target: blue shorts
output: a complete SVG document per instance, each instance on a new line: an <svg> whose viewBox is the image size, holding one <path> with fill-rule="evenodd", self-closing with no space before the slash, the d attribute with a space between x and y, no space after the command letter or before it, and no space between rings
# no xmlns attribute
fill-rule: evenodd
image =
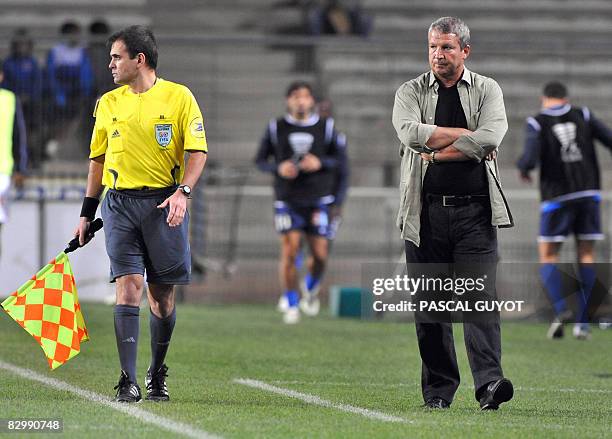
<svg viewBox="0 0 612 439"><path fill-rule="evenodd" d="M274 206L275 213L274 218L275 229L278 233L283 234L293 230L297 230L304 231L306 234L327 237L330 232L329 211L329 204L321 201L318 205L304 207L298 206L294 206L282 201L275 201Z"/></svg>
<svg viewBox="0 0 612 439"><path fill-rule="evenodd" d="M191 257L188 237L189 217L187 211L181 226L171 227L166 222L170 207L158 209L158 205L174 192L176 188L140 191L134 190L108 190L103 202L101 210L106 241L106 248L110 261L110 281L114 282L116 278L129 274L145 274L149 283L169 285L186 284L190 283L191 267Z"/></svg>
<svg viewBox="0 0 612 439"><path fill-rule="evenodd" d="M339 229L342 222L342 218L340 215L336 215L330 218L328 232L326 236L329 241L333 241L335 239Z"/></svg>
<svg viewBox="0 0 612 439"><path fill-rule="evenodd" d="M569 234L574 234L578 240L603 240L604 236L601 229L601 224L599 202L599 197L589 197L559 202L551 201L542 203L541 214L539 242L564 242Z"/></svg>

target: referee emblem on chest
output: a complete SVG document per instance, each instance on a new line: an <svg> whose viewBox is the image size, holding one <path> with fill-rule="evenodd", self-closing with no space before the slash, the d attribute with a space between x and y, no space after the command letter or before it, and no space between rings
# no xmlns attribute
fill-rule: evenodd
<svg viewBox="0 0 612 439"><path fill-rule="evenodd" d="M155 134L156 140L159 145L163 147L167 147L170 143L172 138L172 124L166 124L155 124Z"/></svg>

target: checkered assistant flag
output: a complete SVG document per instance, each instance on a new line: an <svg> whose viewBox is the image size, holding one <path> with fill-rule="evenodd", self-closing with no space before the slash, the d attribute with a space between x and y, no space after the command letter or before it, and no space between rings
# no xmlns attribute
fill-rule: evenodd
<svg viewBox="0 0 612 439"><path fill-rule="evenodd" d="M69 259L66 253L62 252L3 302L2 306L9 316L25 329L41 346L46 356L51 369L57 368L75 356L80 352L81 342L89 340L88 335L78 299L77 290Z"/></svg>
<svg viewBox="0 0 612 439"><path fill-rule="evenodd" d="M65 363L80 352L82 342L89 340L88 333L79 303L76 285L69 259L66 253L74 250L79 247L78 238L74 239L64 251L60 253L29 280L0 304L6 313L29 333L41 346L47 358L49 366L53 370ZM95 231L102 227L102 220L97 220L91 225L87 241L92 238Z"/></svg>

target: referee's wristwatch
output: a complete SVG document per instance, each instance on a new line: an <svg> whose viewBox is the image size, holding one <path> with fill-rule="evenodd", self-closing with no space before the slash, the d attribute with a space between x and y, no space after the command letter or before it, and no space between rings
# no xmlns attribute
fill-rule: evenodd
<svg viewBox="0 0 612 439"><path fill-rule="evenodd" d="M179 189L188 199L191 199L192 198L191 193L192 195L192 190L190 186L188 185L181 185L180 184Z"/></svg>

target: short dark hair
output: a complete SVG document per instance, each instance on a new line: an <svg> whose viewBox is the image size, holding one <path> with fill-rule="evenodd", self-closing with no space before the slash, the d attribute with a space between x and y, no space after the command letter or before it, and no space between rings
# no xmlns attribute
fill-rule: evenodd
<svg viewBox="0 0 612 439"><path fill-rule="evenodd" d="M67 21L62 24L60 28L60 32L62 35L78 33L81 31L81 27L77 22L71 21Z"/></svg>
<svg viewBox="0 0 612 439"><path fill-rule="evenodd" d="M116 32L108 38L107 43L109 48L118 40L122 41L125 45L131 59L133 59L140 53L144 54L147 65L153 69L157 69L158 53L157 44L154 36L151 30L144 26L138 25L134 25Z"/></svg>
<svg viewBox="0 0 612 439"><path fill-rule="evenodd" d="M107 35L110 31L110 29L107 23L104 19L97 19L90 23L89 28L89 33L95 35Z"/></svg>
<svg viewBox="0 0 612 439"><path fill-rule="evenodd" d="M286 96L287 98L294 92L300 89L304 88L308 90L310 94L314 97L313 89L310 83L307 82L302 80L298 80L291 83L288 87L286 92Z"/></svg>
<svg viewBox="0 0 612 439"><path fill-rule="evenodd" d="M17 28L11 37L10 46L10 51L12 55L16 52L17 44L24 43L28 45L29 50L33 50L33 42L32 38L26 28Z"/></svg>
<svg viewBox="0 0 612 439"><path fill-rule="evenodd" d="M543 91L543 96L551 98L563 99L567 97L568 93L567 89L565 85L559 81L551 81L544 86Z"/></svg>

